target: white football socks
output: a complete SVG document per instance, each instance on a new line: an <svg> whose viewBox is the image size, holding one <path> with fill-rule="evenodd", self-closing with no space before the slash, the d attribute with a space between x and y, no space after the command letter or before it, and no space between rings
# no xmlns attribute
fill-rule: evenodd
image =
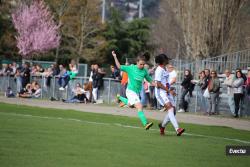
<svg viewBox="0 0 250 167"><path fill-rule="evenodd" d="M174 127L176 131L178 131L176 130L180 127L179 126L175 117L174 113L174 109L172 108L168 110L168 116L170 120L170 121Z"/></svg>
<svg viewBox="0 0 250 167"><path fill-rule="evenodd" d="M168 112L165 116L165 117L162 123L162 127L165 127L170 121L168 114Z"/></svg>

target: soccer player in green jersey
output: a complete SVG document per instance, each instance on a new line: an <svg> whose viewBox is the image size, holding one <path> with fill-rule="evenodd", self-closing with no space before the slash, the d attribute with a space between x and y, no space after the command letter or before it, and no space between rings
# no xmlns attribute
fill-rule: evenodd
<svg viewBox="0 0 250 167"><path fill-rule="evenodd" d="M135 106L138 112L138 115L142 123L146 130L148 130L153 124L152 122L148 122L146 117L145 116L143 111L143 107L140 101L139 96L139 92L141 91L143 80L144 82L144 78L153 85L155 85L155 84L152 79L149 75L147 70L144 68L145 62L145 57L143 56L138 56L137 59L137 63L136 65L132 65L134 64L128 66L124 65L120 65L119 61L118 61L116 53L113 51L112 50L112 54L114 58L117 68L127 73L128 75L128 85L126 90L126 94L127 98L126 98L119 96L119 99L124 103L127 105L131 106Z"/></svg>

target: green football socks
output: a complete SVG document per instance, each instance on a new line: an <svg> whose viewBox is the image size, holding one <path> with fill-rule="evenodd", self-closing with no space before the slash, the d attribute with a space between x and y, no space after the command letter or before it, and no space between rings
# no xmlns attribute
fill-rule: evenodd
<svg viewBox="0 0 250 167"><path fill-rule="evenodd" d="M147 120L145 116L143 111L138 111L138 115L144 127L147 123Z"/></svg>
<svg viewBox="0 0 250 167"><path fill-rule="evenodd" d="M123 103L127 105L128 103L128 99L124 97L120 96L119 95L119 100L123 102Z"/></svg>

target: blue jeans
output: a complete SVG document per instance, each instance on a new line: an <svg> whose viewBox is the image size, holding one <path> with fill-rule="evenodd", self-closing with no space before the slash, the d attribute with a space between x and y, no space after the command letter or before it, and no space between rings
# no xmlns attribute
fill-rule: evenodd
<svg viewBox="0 0 250 167"><path fill-rule="evenodd" d="M232 114L233 116L235 112L235 107L234 96L232 95L228 95L228 103L230 110Z"/></svg>
<svg viewBox="0 0 250 167"><path fill-rule="evenodd" d="M145 106L147 105L147 98L144 87L142 85L142 88L140 92L140 96L142 105Z"/></svg>
<svg viewBox="0 0 250 167"><path fill-rule="evenodd" d="M208 113L216 113L216 109L218 101L219 95L219 93L214 93L210 92L209 105L208 109Z"/></svg>
<svg viewBox="0 0 250 167"><path fill-rule="evenodd" d="M204 92L202 90L198 90L197 92L198 100L198 105L200 106L201 110L201 111L206 112L207 108L206 102L207 100L203 95Z"/></svg>
<svg viewBox="0 0 250 167"><path fill-rule="evenodd" d="M65 88L67 85L70 79L70 77L68 76L64 76L66 77L60 77L58 81L58 83L60 86L61 87Z"/></svg>

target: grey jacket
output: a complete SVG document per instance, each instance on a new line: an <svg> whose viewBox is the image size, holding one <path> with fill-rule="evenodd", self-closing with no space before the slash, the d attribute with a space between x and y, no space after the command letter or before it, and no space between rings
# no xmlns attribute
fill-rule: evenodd
<svg viewBox="0 0 250 167"><path fill-rule="evenodd" d="M243 94L243 90L244 80L243 78L238 78L235 80L234 81L232 85L233 89L234 88L233 92L235 93L233 94Z"/></svg>

